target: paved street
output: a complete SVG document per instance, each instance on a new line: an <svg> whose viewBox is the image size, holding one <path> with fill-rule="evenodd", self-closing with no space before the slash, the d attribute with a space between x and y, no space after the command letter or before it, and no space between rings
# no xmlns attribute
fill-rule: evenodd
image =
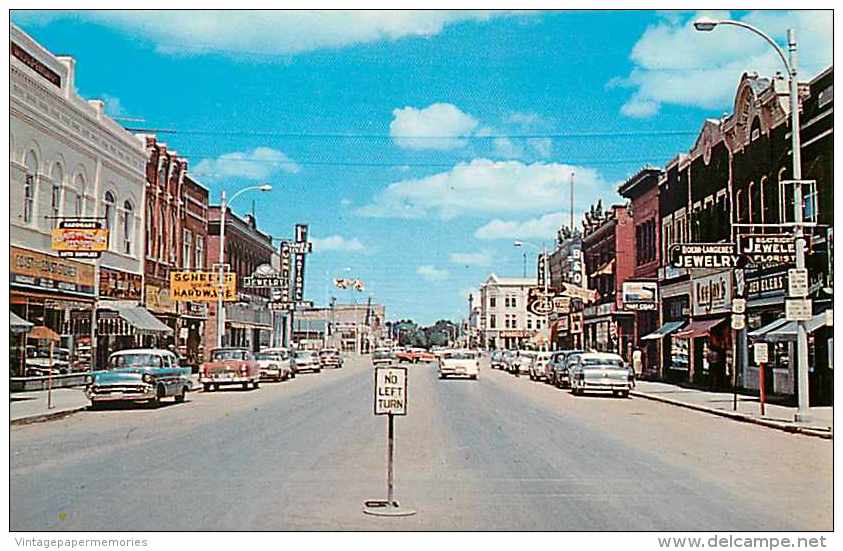
<svg viewBox="0 0 843 551"><path fill-rule="evenodd" d="M186 403L151 409L85 411L64 419L11 428L11 530L696 530L827 530L832 528L832 442L768 429L643 399L583 397L483 367L478 381L438 380L433 364L409 366L409 415L396 421L398 500L419 510L414 517L387 519L362 515L363 500L385 497L385 418L372 416L372 368L356 357L344 369L303 376L281 384L263 384L259 390L191 394Z"/></svg>

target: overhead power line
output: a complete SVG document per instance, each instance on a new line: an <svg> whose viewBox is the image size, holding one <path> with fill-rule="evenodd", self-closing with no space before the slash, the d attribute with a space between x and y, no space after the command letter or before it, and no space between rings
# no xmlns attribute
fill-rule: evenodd
<svg viewBox="0 0 843 551"><path fill-rule="evenodd" d="M698 134L698 130L690 131L681 130L621 131L609 131L553 133L506 134L452 136L417 136L361 133L296 133L277 131L242 130L181 129L159 128L125 127L128 131L137 133L177 135L240 137L268 137L290 139L328 139L335 140L339 139L404 140L477 140L512 139L571 139L594 138L624 138L685 136Z"/></svg>

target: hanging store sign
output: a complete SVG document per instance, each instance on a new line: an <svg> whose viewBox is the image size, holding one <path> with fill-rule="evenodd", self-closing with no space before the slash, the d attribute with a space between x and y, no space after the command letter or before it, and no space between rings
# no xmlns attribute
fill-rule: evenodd
<svg viewBox="0 0 843 551"><path fill-rule="evenodd" d="M692 297L692 315L696 316L717 313L725 313L730 312L733 295L732 272L723 272L716 274L691 279Z"/></svg>
<svg viewBox="0 0 843 551"><path fill-rule="evenodd" d="M657 309L658 282L629 281L622 284L622 299L625 309L633 311L653 311Z"/></svg>
<svg viewBox="0 0 843 551"><path fill-rule="evenodd" d="M145 305L150 311L161 314L173 314L177 313L177 306L171 297L169 288L152 285L145 285Z"/></svg>
<svg viewBox="0 0 843 551"><path fill-rule="evenodd" d="M572 298L561 296L555 296L552 300L552 306L554 314L566 314L570 313L571 303Z"/></svg>
<svg viewBox="0 0 843 551"><path fill-rule="evenodd" d="M773 235L746 235L740 236L740 242L739 254L744 255L749 262L757 265L762 264L790 264L795 263L796 251L795 239L792 235L777 234Z"/></svg>
<svg viewBox="0 0 843 551"><path fill-rule="evenodd" d="M123 271L105 267L101 267L99 279L99 297L119 300L127 300L139 302L142 296L142 289L143 279L142 275Z"/></svg>
<svg viewBox="0 0 843 551"><path fill-rule="evenodd" d="M542 288L534 287L528 289L527 306L527 310L532 314L538 316L545 316L550 314L553 310L552 298L549 294L545 294Z"/></svg>
<svg viewBox="0 0 843 551"><path fill-rule="evenodd" d="M671 265L678 268L739 268L743 263L740 256L737 252L737 247L732 243L695 243L691 244L675 244L670 247L669 256Z"/></svg>
<svg viewBox="0 0 843 551"><path fill-rule="evenodd" d="M808 299L789 298L785 300L785 318L789 321L809 321L812 317L812 301Z"/></svg>
<svg viewBox="0 0 843 551"><path fill-rule="evenodd" d="M95 297L95 275L94 266L60 258L39 252L12 246L10 250L10 284L17 286L23 286L56 292L66 292L91 297Z"/></svg>
<svg viewBox="0 0 843 551"><path fill-rule="evenodd" d="M538 254L537 267L537 285L541 288L545 288L546 282L546 267L547 259L545 253Z"/></svg>
<svg viewBox="0 0 843 551"><path fill-rule="evenodd" d="M51 237L51 249L57 252L60 257L83 258L99 258L102 252L107 250L108 244L108 230L103 228L100 220L63 220L59 222L59 227L52 230Z"/></svg>
<svg viewBox="0 0 843 551"><path fill-rule="evenodd" d="M309 252L308 233L308 224L295 224L295 242L290 244L291 250L295 253L294 262L294 268L293 300L297 302L303 301L304 290L305 266L305 255ZM292 250L295 246L295 251Z"/></svg>
<svg viewBox="0 0 843 551"><path fill-rule="evenodd" d="M599 294L596 290L592 290L567 283L563 283L562 286L561 295L582 300L584 302L592 302L599 298Z"/></svg>
<svg viewBox="0 0 843 551"><path fill-rule="evenodd" d="M217 302L220 293L219 272L182 271L170 272L170 290L172 301ZM224 276L223 301L237 301L236 276L234 272L226 272Z"/></svg>

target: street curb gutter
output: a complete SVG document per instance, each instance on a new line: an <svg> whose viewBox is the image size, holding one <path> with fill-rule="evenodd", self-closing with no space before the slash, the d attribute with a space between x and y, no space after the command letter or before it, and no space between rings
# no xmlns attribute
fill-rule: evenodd
<svg viewBox="0 0 843 551"><path fill-rule="evenodd" d="M684 402L677 400L654 395L638 391L632 390L629 395L665 403L702 412L729 418L739 421L751 423L792 433L796 433L826 439L833 439L833 432L829 430L797 426L789 423L758 418L739 413L731 412Z"/></svg>
<svg viewBox="0 0 843 551"><path fill-rule="evenodd" d="M18 418L10 421L10 426L31 424L65 417L87 409L88 405L67 409L65 409L58 411Z"/></svg>
<svg viewBox="0 0 843 551"><path fill-rule="evenodd" d="M16 419L10 420L10 426L23 425L31 424L62 418L88 409L89 405L81 406L80 407L65 409L58 411L18 418ZM198 392L202 390L202 385L196 385L191 388L191 392Z"/></svg>

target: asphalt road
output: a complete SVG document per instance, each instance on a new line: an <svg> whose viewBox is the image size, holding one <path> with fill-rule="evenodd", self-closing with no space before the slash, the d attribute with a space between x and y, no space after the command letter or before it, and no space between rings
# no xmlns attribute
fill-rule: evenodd
<svg viewBox="0 0 843 551"><path fill-rule="evenodd" d="M409 416L396 419L397 499L419 512L410 518L379 518L361 514L364 500L385 497L386 418L372 416L373 370L359 357L340 370L301 376L290 382L262 385L259 390L191 394L186 403L150 409L88 411L51 422L12 427L10 457L10 529L17 530L415 530L830 530L832 526L832 442L784 433L646 400L571 396L568 392L484 368L478 381L437 379L433 365L409 366Z"/></svg>

